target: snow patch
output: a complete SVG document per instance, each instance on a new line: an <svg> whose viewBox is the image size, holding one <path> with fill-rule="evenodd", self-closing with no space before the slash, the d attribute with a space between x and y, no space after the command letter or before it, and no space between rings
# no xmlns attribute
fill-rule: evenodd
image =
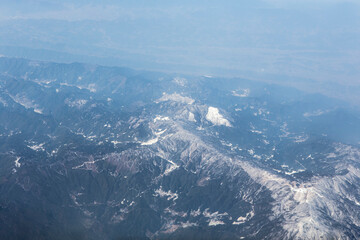
<svg viewBox="0 0 360 240"><path fill-rule="evenodd" d="M213 78L213 76L211 75L203 75L203 77L208 78Z"/></svg>
<svg viewBox="0 0 360 240"><path fill-rule="evenodd" d="M80 99L72 101L70 99L66 99L65 102L65 104L69 106L70 107L75 107L79 109L83 107L88 101L84 99Z"/></svg>
<svg viewBox="0 0 360 240"><path fill-rule="evenodd" d="M188 120L192 122L196 122L196 120L194 115L191 111L190 113L189 111Z"/></svg>
<svg viewBox="0 0 360 240"><path fill-rule="evenodd" d="M287 137L291 134L288 130L288 124L285 122L281 125L280 130L283 134L279 136L282 137Z"/></svg>
<svg viewBox="0 0 360 240"><path fill-rule="evenodd" d="M158 142L158 138L156 136L156 138L148 140L149 141L143 142L142 141L141 145L150 145L154 144Z"/></svg>
<svg viewBox="0 0 360 240"><path fill-rule="evenodd" d="M166 94L166 93L158 100L159 102L170 101L177 102L185 104L189 104L190 105L194 103L196 101L191 98L182 96L179 94L175 93L171 94Z"/></svg>
<svg viewBox="0 0 360 240"><path fill-rule="evenodd" d="M17 168L21 167L21 163L18 161L22 158L21 157L17 157L15 161L14 162L15 167Z"/></svg>
<svg viewBox="0 0 360 240"><path fill-rule="evenodd" d="M219 109L214 107L209 107L208 110L208 114L207 112L206 118L207 120L215 125L223 125L229 127L231 127L232 126L229 121L222 116L219 112Z"/></svg>
<svg viewBox="0 0 360 240"><path fill-rule="evenodd" d="M92 158L89 159L91 160L83 162L82 164L71 168L73 169L77 169L92 170L96 170L96 166L95 163L100 160L95 160Z"/></svg>
<svg viewBox="0 0 360 240"><path fill-rule="evenodd" d="M176 217L176 216L179 217L187 217L187 213L185 212L178 212L174 210L173 210L168 207L168 209L167 207L164 211L165 213L169 213L171 216Z"/></svg>
<svg viewBox="0 0 360 240"><path fill-rule="evenodd" d="M166 129L162 130L157 131L159 132L155 132L155 135L160 136L166 131L168 130Z"/></svg>
<svg viewBox="0 0 360 240"><path fill-rule="evenodd" d="M213 213L209 212L209 208L208 208L203 212L203 216L207 218L209 218L209 224L207 225L211 226L224 225L225 223L221 220L223 217L228 216L228 213L219 213L218 211L214 212Z"/></svg>
<svg viewBox="0 0 360 240"><path fill-rule="evenodd" d="M0 97L0 103L5 107L8 105L6 101Z"/></svg>
<svg viewBox="0 0 360 240"><path fill-rule="evenodd" d="M327 158L335 158L338 156L334 153L329 153L327 156Z"/></svg>
<svg viewBox="0 0 360 240"><path fill-rule="evenodd" d="M27 109L32 108L34 109L34 112L41 114L42 114L42 109L40 109L38 105L34 103L34 101L33 100L29 100L26 96L21 96L18 94L14 96L10 95L9 95L12 99L13 100L17 103L21 105Z"/></svg>
<svg viewBox="0 0 360 240"><path fill-rule="evenodd" d="M96 84L94 83L88 84L87 86L83 86L73 85L66 83L60 83L61 86L75 87L81 90L85 89L93 93L97 92L96 91Z"/></svg>
<svg viewBox="0 0 360 240"><path fill-rule="evenodd" d="M198 224L196 223L192 223L188 221L186 222L180 222L177 224L176 225L174 220L172 220L168 222L164 225L164 231L162 231L163 233L168 234L172 233L179 229L180 228L185 228L189 227L198 226Z"/></svg>
<svg viewBox="0 0 360 240"><path fill-rule="evenodd" d="M245 217L241 216L237 218L237 220L232 223L234 225L238 225L242 224L251 219L254 215L254 209L253 206L251 211L247 213Z"/></svg>
<svg viewBox="0 0 360 240"><path fill-rule="evenodd" d="M187 80L184 78L179 77L175 77L173 80L174 83L178 84L178 85L183 87L187 84Z"/></svg>
<svg viewBox="0 0 360 240"><path fill-rule="evenodd" d="M318 109L318 110L311 112L307 112L302 115L305 117L315 117L320 116L324 114L329 112L331 110L324 110Z"/></svg>
<svg viewBox="0 0 360 240"><path fill-rule="evenodd" d="M294 170L290 172L285 172L286 175L291 175L302 172L307 171L304 169L300 169L296 171Z"/></svg>
<svg viewBox="0 0 360 240"><path fill-rule="evenodd" d="M156 118L154 118L153 122L156 123L158 121L166 121L170 120L169 117L156 116Z"/></svg>
<svg viewBox="0 0 360 240"><path fill-rule="evenodd" d="M46 143L40 143L42 144L28 145L29 148L35 151L45 151L44 147L42 146Z"/></svg>
<svg viewBox="0 0 360 240"><path fill-rule="evenodd" d="M211 219L208 225L211 226L224 225L225 223L223 221L219 220L215 220Z"/></svg>
<svg viewBox="0 0 360 240"><path fill-rule="evenodd" d="M199 207L197 210L191 210L190 215L190 216L195 217L199 216L201 213L201 211Z"/></svg>
<svg viewBox="0 0 360 240"><path fill-rule="evenodd" d="M95 93L97 91L96 88L96 84L92 83L93 84L89 84L87 87L83 87L93 93Z"/></svg>
<svg viewBox="0 0 360 240"><path fill-rule="evenodd" d="M177 193L173 193L169 190L170 191L166 191L162 190L162 187L158 188L160 189L155 190L155 192L154 196L165 197L167 197L168 202L169 201L171 200L176 201L178 199L178 195Z"/></svg>
<svg viewBox="0 0 360 240"><path fill-rule="evenodd" d="M192 223L188 221L186 222L180 222L180 226L183 228L193 227L194 226L198 226L197 223Z"/></svg>
<svg viewBox="0 0 360 240"><path fill-rule="evenodd" d="M253 133L260 134L264 133L263 132L259 130L251 129L250 131Z"/></svg>
<svg viewBox="0 0 360 240"><path fill-rule="evenodd" d="M169 175L170 173L180 167L178 166L180 165L175 164L173 161L169 160L166 160L171 164L169 165L168 165L164 173L164 175Z"/></svg>
<svg viewBox="0 0 360 240"><path fill-rule="evenodd" d="M308 136L297 136L293 139L295 139L294 142L296 143L300 143L304 142L308 140Z"/></svg>
<svg viewBox="0 0 360 240"><path fill-rule="evenodd" d="M42 110L40 109L34 109L34 112L39 114L43 114Z"/></svg>
<svg viewBox="0 0 360 240"><path fill-rule="evenodd" d="M232 91L232 95L238 97L248 97L250 93L250 89L240 89Z"/></svg>

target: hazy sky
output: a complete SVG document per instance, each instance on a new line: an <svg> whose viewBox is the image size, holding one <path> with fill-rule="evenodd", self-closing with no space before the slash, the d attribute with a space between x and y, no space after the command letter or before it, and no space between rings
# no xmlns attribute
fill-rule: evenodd
<svg viewBox="0 0 360 240"><path fill-rule="evenodd" d="M165 14L176 13L180 10L186 11L192 9L193 11L204 9L218 8L219 11L229 8L236 11L240 11L256 9L291 9L299 11L306 11L312 9L325 10L330 8L345 7L355 10L359 10L360 1L356 0L250 0L236 0L229 0L225 1L213 0L203 0L193 1L185 0L181 1L147 0L139 0L135 1L125 0L82 0L74 1L64 0L60 1L42 0L1 0L1 19L12 18L37 18L72 20L83 20L87 19L98 20L102 19L111 20L127 15L131 15L134 17L146 17L138 14L149 14L146 10L154 10Z"/></svg>
<svg viewBox="0 0 360 240"><path fill-rule="evenodd" d="M32 58L40 56L30 51L20 52L14 48L45 50L71 54L63 59L67 61L80 61L75 56L91 56L94 63L94 58L108 59L97 63L121 65L137 68L203 74L228 75L267 79L298 85L302 83L315 81L324 84L322 88L331 88L328 83L360 87L360 0L236 0L221 1L217 0L179 1L157 0L139 0L135 1L125 0L58 1L42 0L2 0L0 4L0 44L7 55L16 55ZM54 54L43 52L40 57L46 60L58 60Z"/></svg>

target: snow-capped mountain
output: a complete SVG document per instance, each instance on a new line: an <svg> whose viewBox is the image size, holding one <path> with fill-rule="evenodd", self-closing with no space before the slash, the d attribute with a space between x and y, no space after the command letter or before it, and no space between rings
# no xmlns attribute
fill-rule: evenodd
<svg viewBox="0 0 360 240"><path fill-rule="evenodd" d="M138 71L123 68L78 64L59 64L1 57L0 62L0 180L0 239L356 239L360 237L360 113L345 103L319 95L305 93L294 89L245 80L201 77Z"/></svg>

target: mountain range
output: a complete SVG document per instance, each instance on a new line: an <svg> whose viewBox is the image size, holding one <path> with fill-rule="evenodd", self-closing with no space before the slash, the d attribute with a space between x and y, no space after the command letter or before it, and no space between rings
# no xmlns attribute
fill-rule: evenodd
<svg viewBox="0 0 360 240"><path fill-rule="evenodd" d="M0 239L356 239L360 238L360 111L346 102L326 96L301 91L294 88L244 79L162 73L78 63L67 64L0 57Z"/></svg>

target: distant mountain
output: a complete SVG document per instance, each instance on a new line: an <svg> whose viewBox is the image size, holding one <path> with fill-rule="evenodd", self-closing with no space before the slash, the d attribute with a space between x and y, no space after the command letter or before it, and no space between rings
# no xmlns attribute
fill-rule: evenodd
<svg viewBox="0 0 360 240"><path fill-rule="evenodd" d="M295 89L235 78L231 79L158 73L77 63L62 64L1 57L0 65L0 239L322 239L360 239L360 113L343 102L320 95L302 92Z"/></svg>

